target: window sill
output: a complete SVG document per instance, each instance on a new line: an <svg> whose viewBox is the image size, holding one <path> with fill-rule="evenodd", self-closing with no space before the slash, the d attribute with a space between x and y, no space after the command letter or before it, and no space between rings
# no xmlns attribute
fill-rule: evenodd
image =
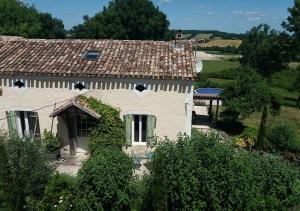
<svg viewBox="0 0 300 211"><path fill-rule="evenodd" d="M146 146L147 144L147 142L133 142L132 145L135 146Z"/></svg>

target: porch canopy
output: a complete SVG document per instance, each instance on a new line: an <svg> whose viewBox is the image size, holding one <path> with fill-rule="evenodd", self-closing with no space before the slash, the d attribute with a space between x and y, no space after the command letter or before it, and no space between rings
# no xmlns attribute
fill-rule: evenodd
<svg viewBox="0 0 300 211"><path fill-rule="evenodd" d="M77 98L67 102L63 105L54 110L49 116L53 118L60 115L60 121L64 123L67 128L67 131L64 131L64 127L58 127L58 130L60 130L60 134L68 134L68 141L66 142L70 144L70 155L74 156L79 151L84 153L88 152L88 146L87 137L88 132L94 123L102 117L94 110L89 107L86 103ZM52 131L53 121L52 119L51 131ZM90 120L89 115L91 118Z"/></svg>
<svg viewBox="0 0 300 211"><path fill-rule="evenodd" d="M194 91L193 97L194 99L203 100L221 100L220 95L222 91L222 89L216 88L199 88Z"/></svg>
<svg viewBox="0 0 300 211"><path fill-rule="evenodd" d="M95 111L89 107L83 102L76 98L76 99L71 100L69 101L65 104L54 110L50 115L50 117L55 117L59 115L67 110L72 107L75 107L79 109L93 117L97 119L99 119L101 118L100 114L99 114Z"/></svg>
<svg viewBox="0 0 300 211"><path fill-rule="evenodd" d="M221 99L220 94L222 93L222 89L216 88L198 88L200 89L196 89L193 94L193 99L196 100L209 100L210 102L209 108L208 110L209 116L212 116L212 110L213 100L216 100L217 102L216 115L216 119L218 119L219 109L219 102Z"/></svg>

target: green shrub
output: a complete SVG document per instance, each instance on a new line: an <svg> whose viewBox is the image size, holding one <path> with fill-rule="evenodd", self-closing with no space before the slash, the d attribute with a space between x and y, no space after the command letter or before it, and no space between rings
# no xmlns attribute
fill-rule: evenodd
<svg viewBox="0 0 300 211"><path fill-rule="evenodd" d="M78 176L76 205L77 209L84 210L129 210L131 206L131 201L132 191L131 184L133 180L133 160L125 154L122 150L114 147L106 147L95 152L89 160L85 162L83 166L80 170Z"/></svg>
<svg viewBox="0 0 300 211"><path fill-rule="evenodd" d="M33 205L38 210L72 210L72 199L74 194L74 190L76 183L76 178L67 175L59 174L55 173L50 179L48 183L45 188L43 199L40 202Z"/></svg>
<svg viewBox="0 0 300 211"><path fill-rule="evenodd" d="M273 127L267 131L267 140L273 145L276 150L281 151L293 151L294 145L294 144L296 141L296 132L291 126L287 125L280 125Z"/></svg>
<svg viewBox="0 0 300 211"><path fill-rule="evenodd" d="M41 198L43 194L43 189L47 182L51 172L51 168L45 160L43 150L40 141L28 138L24 140L14 136L9 137L4 135L0 135L0 182L5 198L7 208L11 210L22 210L27 197L37 198Z"/></svg>
<svg viewBox="0 0 300 211"><path fill-rule="evenodd" d="M80 99L86 103L94 110L102 116L99 122L91 132L89 139L89 147L92 153L104 147L115 146L120 148L124 145L126 141L125 134L125 127L123 122L120 118L120 111L108 105L104 104L100 101L92 97L87 98L87 97L82 96Z"/></svg>
<svg viewBox="0 0 300 211"><path fill-rule="evenodd" d="M150 175L153 179L152 193L154 206L156 210L283 210L296 205L300 203L300 194L299 171L289 164L284 162L282 158L266 154L263 155L254 151L252 152L235 148L233 144L220 137L218 134L198 134L195 138L179 137L176 143L167 140L159 145L154 154L150 170Z"/></svg>
<svg viewBox="0 0 300 211"><path fill-rule="evenodd" d="M59 153L60 147L60 143L57 137L52 133L50 131L44 130L43 135L42 141L45 146L46 153Z"/></svg>
<svg viewBox="0 0 300 211"><path fill-rule="evenodd" d="M240 138L248 140L252 140L255 144L256 142L258 133L258 129L257 128L247 127L239 137Z"/></svg>

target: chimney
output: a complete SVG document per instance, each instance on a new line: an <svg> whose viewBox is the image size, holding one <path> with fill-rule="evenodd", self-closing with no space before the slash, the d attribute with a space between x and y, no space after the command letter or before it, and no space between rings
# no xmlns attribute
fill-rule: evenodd
<svg viewBox="0 0 300 211"><path fill-rule="evenodd" d="M182 30L178 30L176 34L176 36L174 48L178 51L184 50L184 44L182 40L183 40L182 34Z"/></svg>
<svg viewBox="0 0 300 211"><path fill-rule="evenodd" d="M176 34L176 40L182 40L182 30L178 30Z"/></svg>

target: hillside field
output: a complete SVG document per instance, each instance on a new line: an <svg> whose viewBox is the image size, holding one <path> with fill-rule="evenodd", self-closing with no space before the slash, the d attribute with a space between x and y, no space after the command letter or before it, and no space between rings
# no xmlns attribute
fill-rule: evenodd
<svg viewBox="0 0 300 211"><path fill-rule="evenodd" d="M232 46L239 47L241 45L242 41L243 40L227 39L218 39L214 40L211 40L211 41L207 43L202 43L198 45L201 47L215 47L213 46L222 47Z"/></svg>

